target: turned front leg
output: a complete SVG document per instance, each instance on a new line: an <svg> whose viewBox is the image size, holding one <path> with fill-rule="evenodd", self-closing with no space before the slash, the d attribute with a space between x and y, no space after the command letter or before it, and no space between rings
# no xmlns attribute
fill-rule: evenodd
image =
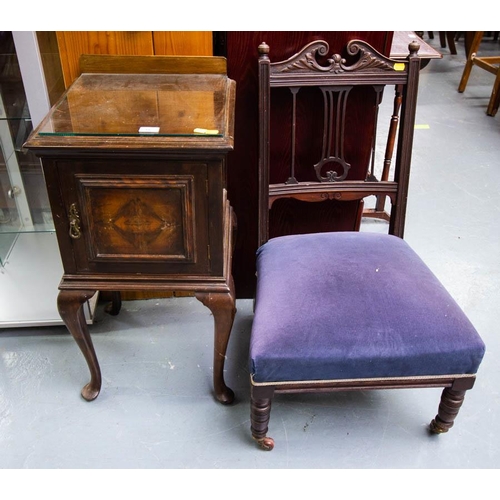
<svg viewBox="0 0 500 500"><path fill-rule="evenodd" d="M73 291L63 290L59 293L57 302L59 313L66 326L78 345L85 358L89 368L91 377L90 382L84 386L81 392L82 397L88 401L94 400L100 392L102 380L99 366L91 338L87 326L83 309L83 305L97 292L93 291Z"/></svg>
<svg viewBox="0 0 500 500"><path fill-rule="evenodd" d="M454 390L446 387L443 391L437 415L432 421L430 425L430 431L437 434L447 432L453 425L460 408L463 403L466 391L464 390Z"/></svg>
<svg viewBox="0 0 500 500"><path fill-rule="evenodd" d="M274 440L267 435L270 418L271 408L274 391L272 387L256 389L253 385L251 391L251 412L250 416L251 420L251 429L252 437L259 445L264 450L269 451L274 448Z"/></svg>
<svg viewBox="0 0 500 500"><path fill-rule="evenodd" d="M214 366L213 377L214 389L217 400L224 404L231 404L234 400L234 392L226 386L224 379L224 367L229 339L236 311L234 294L232 291L223 293L196 293L196 298L209 308L213 315L214 319Z"/></svg>

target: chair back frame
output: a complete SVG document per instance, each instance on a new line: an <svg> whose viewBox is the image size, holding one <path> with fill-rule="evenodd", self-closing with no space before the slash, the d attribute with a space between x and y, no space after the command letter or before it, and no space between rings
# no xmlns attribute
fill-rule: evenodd
<svg viewBox="0 0 500 500"><path fill-rule="evenodd" d="M270 47L263 42L259 47L258 77L259 81L259 217L258 243L259 247L269 239L269 211L275 200L282 198L293 198L304 201L321 201L326 199L345 200L362 200L368 196L389 197L392 205L389 228L389 233L403 238L407 198L420 65L419 44L413 41L409 46L409 55L406 61L395 61L379 53L366 42L354 40L347 45L347 53L351 56L357 56L357 60L349 65L340 54L330 55L325 66L318 62L318 56L327 56L329 49L328 44L322 40L312 42L286 61L271 62L269 57ZM343 153L345 112L347 99L352 88L361 85L374 87L379 105L383 88L387 85L394 85L396 92L394 108L382 179L378 180L367 174L367 180L348 180L349 164ZM323 151L321 160L314 165L318 182L299 182L295 176L295 160L296 96L302 87L317 87L322 91L324 101ZM292 95L292 126L290 175L287 181L280 184L270 184L270 142L271 88L288 87ZM395 166L394 181L387 180L387 170L391 161L398 122L399 128ZM335 169L322 174L323 166L332 163L341 167L340 175ZM338 97L335 104L334 94Z"/></svg>

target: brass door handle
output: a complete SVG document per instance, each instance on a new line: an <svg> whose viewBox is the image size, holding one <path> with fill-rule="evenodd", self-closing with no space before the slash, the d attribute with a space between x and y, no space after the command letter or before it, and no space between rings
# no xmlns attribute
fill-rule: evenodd
<svg viewBox="0 0 500 500"><path fill-rule="evenodd" d="M80 217L75 203L70 205L69 214L69 234L71 238L75 239L79 239L81 236Z"/></svg>

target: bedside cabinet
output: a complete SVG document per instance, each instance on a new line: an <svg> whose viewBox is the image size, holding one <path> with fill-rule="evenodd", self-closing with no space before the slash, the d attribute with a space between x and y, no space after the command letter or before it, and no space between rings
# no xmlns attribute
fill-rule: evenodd
<svg viewBox="0 0 500 500"><path fill-rule="evenodd" d="M128 74L84 73L77 79L26 142L25 147L35 152L41 159L50 200L64 271L59 288L58 311L81 349L90 370L90 382L83 387L82 396L89 401L97 397L101 388L100 368L81 307L98 291L114 292L116 314L119 309L119 292L132 290L191 291L214 315L214 390L217 401L230 404L235 396L224 380L224 360L235 312L235 294L231 270L232 240L235 218L226 195L226 155L233 147L235 83L224 74Z"/></svg>

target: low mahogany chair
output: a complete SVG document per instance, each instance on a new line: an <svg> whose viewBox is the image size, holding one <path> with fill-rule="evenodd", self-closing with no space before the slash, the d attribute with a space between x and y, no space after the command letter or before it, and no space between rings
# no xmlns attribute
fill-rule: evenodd
<svg viewBox="0 0 500 500"><path fill-rule="evenodd" d="M259 248L257 254L257 287L250 347L251 395L251 430L253 438L267 451L274 447L274 440L267 436L272 400L276 393L314 392L395 388L444 387L438 413L429 426L432 433L446 432L452 425L468 389L472 389L485 347L478 333L454 300L425 264L403 239L404 225L419 74L418 43L412 42L407 62L388 59L362 41L350 41L344 55L331 55L326 41L314 41L286 61L270 62L271 49L264 43L259 46L260 194ZM356 231L283 235L269 238L269 220L273 204L283 198L293 198L302 202L320 202L325 199L344 201L361 200L370 196L383 196L390 200L389 234ZM381 93L386 86L395 87L395 103L390 120L399 124L392 180L349 180L349 154L356 146L356 120L382 121L368 116L368 112L378 114ZM278 180L272 168L285 153L272 148L271 120L277 120L283 130L290 130L290 172ZM317 122L317 130L297 130L296 109L307 110L311 92L319 92L324 101L324 119ZM306 147L314 145L313 132L319 135L318 163L311 165L312 175L304 180L295 175L295 165L303 158L301 139L306 138ZM291 103L289 116L280 116L270 96L276 92L287 92ZM351 107L351 100L363 100L368 111L360 117L358 107Z"/></svg>

